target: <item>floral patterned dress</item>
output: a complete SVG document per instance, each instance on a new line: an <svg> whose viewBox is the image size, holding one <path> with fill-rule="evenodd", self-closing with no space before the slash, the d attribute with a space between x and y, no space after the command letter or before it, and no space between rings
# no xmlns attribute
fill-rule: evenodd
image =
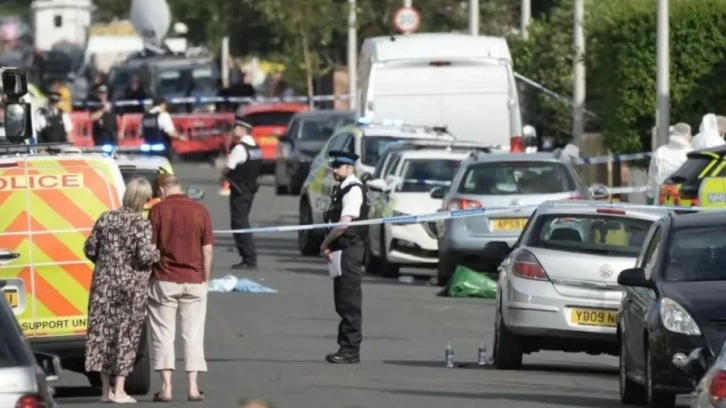
<svg viewBox="0 0 726 408"><path fill-rule="evenodd" d="M116 210L103 213L96 222L84 246L84 252L88 259L95 263L95 267L90 291L87 338L85 348L85 368L87 372L104 372L113 375L126 376L130 374L134 365L137 350L146 316L148 297L147 289L153 263L158 262L160 257L159 252L152 243L152 230L149 221L143 218L142 213L123 207Z"/></svg>

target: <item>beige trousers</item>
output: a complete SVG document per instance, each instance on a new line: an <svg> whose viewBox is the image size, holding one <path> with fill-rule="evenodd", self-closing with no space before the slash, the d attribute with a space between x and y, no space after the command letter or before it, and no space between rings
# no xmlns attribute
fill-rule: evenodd
<svg viewBox="0 0 726 408"><path fill-rule="evenodd" d="M175 347L176 327L177 315L180 319L181 333L184 345L184 357L186 372L207 372L207 366L204 353L204 337L207 302L207 286L203 284L182 284L152 280L149 287L149 314L150 330L152 335L153 363L153 370L175 370Z"/></svg>

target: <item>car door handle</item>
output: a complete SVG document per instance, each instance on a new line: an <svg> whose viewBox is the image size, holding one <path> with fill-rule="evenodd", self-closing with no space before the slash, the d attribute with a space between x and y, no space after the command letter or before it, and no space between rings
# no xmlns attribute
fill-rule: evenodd
<svg viewBox="0 0 726 408"><path fill-rule="evenodd" d="M19 253L7 251L2 251L4 252L0 252L0 261L8 261L16 259L21 256L20 255Z"/></svg>

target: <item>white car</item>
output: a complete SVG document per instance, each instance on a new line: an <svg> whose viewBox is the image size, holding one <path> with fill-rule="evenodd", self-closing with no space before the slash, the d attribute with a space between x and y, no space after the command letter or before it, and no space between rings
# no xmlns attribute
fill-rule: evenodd
<svg viewBox="0 0 726 408"><path fill-rule="evenodd" d="M432 198L430 192L435 187L448 186L458 170L460 164L470 153L466 151L455 151L443 148L427 148L425 149L402 151L392 165L390 174L383 179L370 180L367 184L371 201L369 218L383 218L396 216L417 215L437 212L442 204L440 199ZM397 276L400 265L423 264L435 265L438 261L438 244L436 231L432 226L436 223L397 224L381 224L369 226L369 252L367 270L387 276Z"/></svg>
<svg viewBox="0 0 726 408"><path fill-rule="evenodd" d="M389 144L402 141L415 140L444 140L453 141L454 137L442 129L423 127L393 122L387 123L369 123L361 120L358 124L338 128L312 162L310 171L301 189L299 207L299 225L323 223L323 212L327 211L333 190L339 183L334 180L328 154L332 151L347 151L357 154L360 158L355 164L355 172L358 178L365 183L365 176L373 173L381 154ZM317 255L324 236L324 229L298 231L298 245L302 255Z"/></svg>
<svg viewBox="0 0 726 408"><path fill-rule="evenodd" d="M519 238L512 248L504 241L487 243L483 251L496 258L502 260L495 305L494 337L492 357L498 369L517 369L521 367L523 354L546 350L618 355L619 348L616 332L618 311L624 291L616 282L620 271L634 267L643 242L652 224L668 213L666 209L627 205L611 205L592 202L563 200L546 202L540 205L532 215Z"/></svg>

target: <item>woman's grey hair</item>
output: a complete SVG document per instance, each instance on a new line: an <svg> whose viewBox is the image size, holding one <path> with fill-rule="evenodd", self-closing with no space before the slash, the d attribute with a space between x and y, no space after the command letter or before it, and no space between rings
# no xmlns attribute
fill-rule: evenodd
<svg viewBox="0 0 726 408"><path fill-rule="evenodd" d="M152 196L152 186L144 177L138 177L131 180L127 183L125 192L122 199L122 205L127 208L131 209L135 211L141 212L144 206Z"/></svg>

